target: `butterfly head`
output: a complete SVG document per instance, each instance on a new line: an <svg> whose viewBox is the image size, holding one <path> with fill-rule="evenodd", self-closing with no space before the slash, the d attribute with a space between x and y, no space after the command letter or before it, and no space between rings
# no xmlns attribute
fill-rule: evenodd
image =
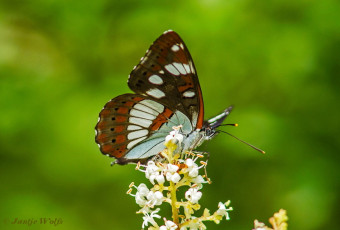
<svg viewBox="0 0 340 230"><path fill-rule="evenodd" d="M211 118L203 123L202 131L204 132L204 137L205 135L206 140L209 140L219 133L219 132L217 129L223 122L230 113L233 107L231 106L230 106L226 109L220 114Z"/></svg>

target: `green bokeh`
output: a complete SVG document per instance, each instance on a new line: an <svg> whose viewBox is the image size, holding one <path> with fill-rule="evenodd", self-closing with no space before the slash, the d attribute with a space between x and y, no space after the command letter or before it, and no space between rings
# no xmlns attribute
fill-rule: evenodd
<svg viewBox="0 0 340 230"><path fill-rule="evenodd" d="M213 116L231 104L236 106L227 122L240 124L239 128L225 127L227 131L267 151L267 155L262 155L223 133L200 148L211 153L208 173L214 184L204 187L201 205L214 211L219 201L231 200L234 211L230 213L231 220L217 225L208 222L208 229L251 229L255 218L264 221L281 208L287 209L290 230L334 229L340 208L339 186L340 134L339 128L340 44L340 4L337 0L309 1L278 0L274 1L229 0L171 1L62 1L15 1L0 2L0 140L1 152L0 229L26 229L26 226L16 226L4 222L19 218L61 218L64 222L58 226L36 224L31 229L141 229L142 218L134 213L138 208L133 199L125 194L131 181L138 183L145 181L142 174L134 170L134 165L109 167L110 159L101 155L94 141L94 128L100 110L109 99L130 91L126 83L128 75L150 44L165 30L172 29L179 33L189 48L195 62L204 96L206 117Z"/></svg>

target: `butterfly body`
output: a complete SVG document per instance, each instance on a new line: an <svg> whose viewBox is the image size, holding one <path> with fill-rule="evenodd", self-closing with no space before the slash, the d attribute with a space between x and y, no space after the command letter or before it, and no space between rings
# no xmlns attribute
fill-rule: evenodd
<svg viewBox="0 0 340 230"><path fill-rule="evenodd" d="M165 148L164 144L165 138L175 127L180 126L180 132L184 138L179 147L181 151L191 150L197 147L205 140L210 139L217 133L215 129L219 126L231 111L231 106L219 115L207 121L203 121L204 111L202 94L193 61L187 48L178 34L172 31L167 31L154 42L139 63L130 74L128 85L136 94L124 94L114 98L106 104L100 113L98 122L96 126L96 141L102 153L115 158L117 164L135 163L139 161L145 161L155 156Z"/></svg>

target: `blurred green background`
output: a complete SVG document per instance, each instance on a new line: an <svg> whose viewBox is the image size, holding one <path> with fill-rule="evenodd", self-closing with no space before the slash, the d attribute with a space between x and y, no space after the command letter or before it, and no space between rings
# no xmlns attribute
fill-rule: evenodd
<svg viewBox="0 0 340 230"><path fill-rule="evenodd" d="M287 209L290 229L334 229L340 210L339 176L340 140L339 122L340 50L340 4L337 0L309 1L278 0L272 1L231 0L169 1L115 1L101 0L93 1L37 0L26 1L15 0L0 2L0 140L1 152L0 229L23 229L27 227L8 224L15 218L61 218L63 223L57 226L36 224L30 229L141 229L142 216L134 213L139 209L133 198L125 194L131 181L138 183L144 182L143 174L134 170L134 165L110 167L110 159L102 155L94 141L94 129L100 110L107 101L116 96L128 92L127 77L152 42L165 30L172 29L179 33L189 48L195 62L204 96L206 118L217 114L231 104L236 106L226 122L239 123L239 127L224 127L223 129L265 150L267 154L263 155L223 133L200 148L211 153L208 172L213 184L204 186L201 204L214 211L219 201L231 200L234 211L230 213L231 219L220 224L208 223L208 229L252 229L254 218L264 221L281 208Z"/></svg>

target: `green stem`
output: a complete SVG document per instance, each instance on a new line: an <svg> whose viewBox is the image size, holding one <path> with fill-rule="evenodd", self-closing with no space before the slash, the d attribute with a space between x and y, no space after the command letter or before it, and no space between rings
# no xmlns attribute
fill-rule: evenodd
<svg viewBox="0 0 340 230"><path fill-rule="evenodd" d="M178 210L176 206L177 201L176 192L176 187L172 181L170 181L171 195L171 200L172 212L172 216L173 222L177 224L178 226L179 224L179 219Z"/></svg>

